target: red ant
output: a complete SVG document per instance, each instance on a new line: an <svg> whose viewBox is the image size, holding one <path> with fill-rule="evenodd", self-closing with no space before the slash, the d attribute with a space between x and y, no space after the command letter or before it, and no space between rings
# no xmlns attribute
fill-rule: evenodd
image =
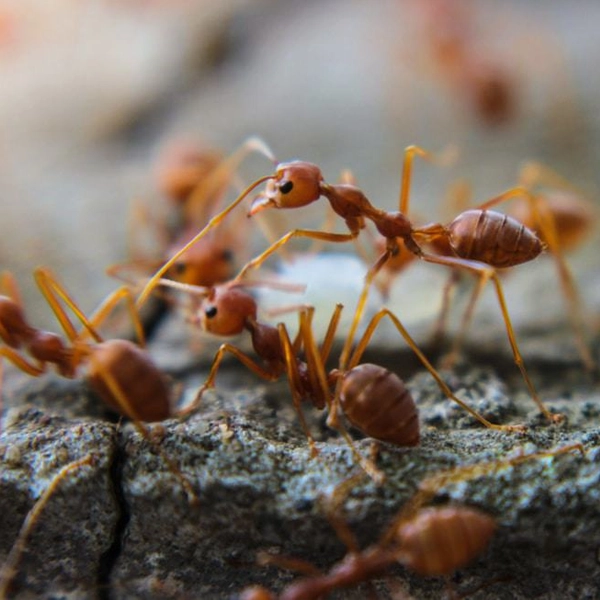
<svg viewBox="0 0 600 600"><path fill-rule="evenodd" d="M165 226L166 217L156 224L166 260L177 254L177 260L166 275L173 280L195 285L209 286L229 280L235 275L236 255L243 245L243 238L235 224L216 235L209 236L183 253L178 252L208 220L212 214L218 212L241 164L251 152L258 152L275 162L270 149L259 138L250 138L228 157L223 157L219 151L181 142L168 146L159 160L157 172L158 187L171 203L175 205L179 214L175 234ZM157 261L136 257L140 252L134 252L134 259L126 263L114 265L107 269L108 275L120 277L123 271L157 268ZM149 221L150 217L144 207L137 205L135 221L131 236L133 240L139 231L139 220ZM266 223L260 224L268 238L273 236Z"/></svg>
<svg viewBox="0 0 600 600"><path fill-rule="evenodd" d="M143 329L135 308L131 292L126 288L119 288L103 302L91 318L87 318L49 269L39 268L33 272L37 285L58 320L70 343L66 344L59 335L34 328L26 319L15 280L8 272L3 275L2 283L9 295L0 297L0 339L7 345L0 348L0 356L7 359L23 372L35 377L41 376L52 363L62 377L74 378L80 365L87 363L87 380L92 388L111 409L131 419L140 434L156 448L170 470L179 480L192 498L196 500L196 495L190 483L175 464L156 443L143 422L162 421L174 415L170 405L170 394L164 377L146 352L133 342L121 339L104 340L97 332L97 328L121 300L126 302L137 334L143 346L144 340ZM69 307L85 328L78 334L60 301ZM27 358L18 351L22 348L32 359ZM85 340L89 334L95 343Z"/></svg>
<svg viewBox="0 0 600 600"><path fill-rule="evenodd" d="M575 336L575 342L583 364L589 372L594 371L596 367L595 363L585 339L581 301L572 274L564 259L563 254L579 246L590 233L597 218L594 208L581 192L552 170L541 164L532 161L524 164L520 171L519 182L520 187L530 190L541 186L543 191L517 199L508 210L508 214L533 231L547 248L556 265L568 313ZM451 365L457 355L481 289L481 285L474 290L462 320L459 332L455 338L452 350L445 360L446 365ZM449 298L452 287L458 282L457 274L453 273L445 288L441 312L436 329L438 337L442 334L449 307ZM463 189L461 196L461 204L465 204L470 193L469 189ZM438 248L443 253L445 248Z"/></svg>
<svg viewBox="0 0 600 600"><path fill-rule="evenodd" d="M431 66L436 70L439 77L456 96L466 104L469 111L486 124L492 126L505 124L513 118L517 111L519 82L514 69L504 60L484 46L486 41L477 30L472 7L463 1L451 0L419 0L414 3L416 14L422 22L418 38L425 41L426 45L421 47L430 58Z"/></svg>
<svg viewBox="0 0 600 600"><path fill-rule="evenodd" d="M347 524L336 514L347 493L355 484L355 477L345 481L334 490L328 512L329 519L340 539L346 544L348 551L345 557L324 574L310 563L297 559L287 559L272 555L261 555L259 562L264 565L276 565L301 571L309 575L293 583L276 595L261 586L248 587L240 596L240 600L309 600L321 598L334 591L355 586L381 576L397 563L422 576L450 576L457 570L467 565L484 552L491 540L497 527L496 519L477 509L458 505L425 507L444 486L466 481L531 460L555 456L576 450L584 454L582 444L574 444L551 451L543 451L487 463L458 467L435 474L422 481L416 494L407 502L393 519L378 542L362 551Z"/></svg>
<svg viewBox="0 0 600 600"><path fill-rule="evenodd" d="M307 401L319 409L328 408L328 425L341 432L366 470L377 479L382 479L372 465L364 462L355 451L351 439L338 418L338 406L353 425L372 438L402 446L419 444L418 414L412 396L400 379L388 370L376 365L358 364L380 320L388 317L423 364L431 374L444 394L462 407L487 427L500 430L523 431L523 425L494 425L456 397L418 347L398 318L387 309L382 309L372 319L344 369L336 369L326 372L326 367L343 306L338 304L333 313L320 348L315 341L312 326L314 307L302 307L299 311L299 331L293 342L285 325L281 323L275 327L258 321L256 300L241 287L257 283L236 281L207 289L181 285L164 279L160 284L202 297L196 312L190 319L206 331L221 336L230 336L249 331L254 350L262 361L262 365L230 343L222 344L215 356L207 379L198 391L195 400L184 410L189 413L198 406L205 391L214 386L219 367L226 353L232 354L246 367L263 379L273 382L285 374L289 382L294 404L313 454L317 451L301 410L301 401ZM332 385L336 385L336 393L332 399ZM304 360L298 357L303 347Z"/></svg>
<svg viewBox="0 0 600 600"><path fill-rule="evenodd" d="M391 212L375 208L359 188L346 184L332 185L325 183L318 165L300 161L279 164L274 174L261 177L253 183L229 206L211 219L205 227L151 278L137 300L138 307L142 305L160 278L180 256L217 225L258 185L267 181L266 190L252 202L250 216L269 207L284 209L309 205L323 196L329 201L333 211L344 219L350 233L344 234L298 229L289 232L244 266L235 279L241 279L249 269L257 268L270 256L294 237L303 237L334 242L354 241L369 218L386 241L386 248L366 274L364 287L340 359L340 369L344 370L359 322L363 314L371 284L380 270L401 251L407 251L424 261L470 272L479 277L479 289L489 281L493 283L515 361L523 377L532 398L549 421L558 422L563 416L551 414L539 397L524 365L510 319L497 269L511 267L533 260L543 251L545 245L533 232L514 219L489 209L514 197L523 196L535 207L536 197L522 186L513 188L473 209L462 212L449 225L435 223L415 228L406 215L409 207L409 189L414 155L433 160L433 155L417 146L410 146L405 149L398 212ZM427 253L423 249L421 244L442 244L447 250L442 254Z"/></svg>

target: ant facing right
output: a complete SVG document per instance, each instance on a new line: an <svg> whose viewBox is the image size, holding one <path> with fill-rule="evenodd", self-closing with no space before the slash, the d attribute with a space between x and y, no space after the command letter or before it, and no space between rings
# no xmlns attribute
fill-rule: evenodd
<svg viewBox="0 0 600 600"><path fill-rule="evenodd" d="M475 208L463 212L447 225L435 223L416 228L407 217L409 205L409 190L414 156L436 161L435 156L419 147L411 146L405 149L398 211L387 211L374 207L359 188L346 184L327 184L318 166L309 162L297 161L278 164L274 174L261 177L252 184L231 204L217 215L152 277L138 298L138 306L143 304L161 277L181 255L221 222L257 186L266 181L266 189L251 203L250 216L270 207L281 209L295 208L311 204L323 196L328 200L334 212L343 218L349 230L347 234L299 229L292 230L243 267L236 279L241 279L251 269L258 267L295 236L334 242L355 240L369 219L386 241L385 249L366 274L364 287L340 359L340 369L345 370L357 328L364 312L370 287L379 271L399 253L409 251L422 261L469 272L479 277L479 290L490 280L493 284L515 362L521 373L530 394L539 409L550 422L562 421L562 416L551 413L540 399L525 367L515 336L497 269L505 269L533 260L544 250L545 244L535 233L516 220L489 209L516 197L525 197L535 212L538 200L525 186L514 187ZM434 246L434 252L425 252L423 245ZM542 227L551 237L551 231L541 222Z"/></svg>

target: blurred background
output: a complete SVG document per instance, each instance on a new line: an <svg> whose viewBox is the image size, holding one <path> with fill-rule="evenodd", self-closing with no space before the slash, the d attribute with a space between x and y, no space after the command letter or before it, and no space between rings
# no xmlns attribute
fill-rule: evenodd
<svg viewBox="0 0 600 600"><path fill-rule="evenodd" d="M117 284L103 273L108 265L128 260L131 243L130 224L135 200L160 212L163 201L156 184L156 163L163 147L181 138L229 153L252 134L264 138L280 161L298 158L319 164L327 181L336 181L342 169L349 168L374 205L390 209L397 206L403 148L413 143L435 152L452 145L459 149L459 158L451 168L441 168L416 160L410 210L423 221L446 220L453 213L444 202L450 182L465 178L472 185L474 202L488 198L515 184L523 160L544 161L595 199L600 179L596 158L600 145L600 114L598 110L600 39L600 3L439 0L385 0L375 4L352 0L289 1L257 0L76 0L0 0L0 265L18 276L32 322L54 327L49 310L32 283L31 272L36 265L51 266L87 313ZM596 239L577 251L571 260L578 278L589 282L583 291L586 301L598 307L597 274L600 263ZM244 164L239 174L245 183L273 171L271 162L255 155ZM325 215L324 205L315 204L293 223L320 223ZM541 290L530 290L534 301Z"/></svg>

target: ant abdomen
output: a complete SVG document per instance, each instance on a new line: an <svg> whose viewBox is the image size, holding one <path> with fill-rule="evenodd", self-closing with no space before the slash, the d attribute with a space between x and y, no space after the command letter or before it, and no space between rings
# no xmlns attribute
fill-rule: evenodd
<svg viewBox="0 0 600 600"><path fill-rule="evenodd" d="M351 423L367 435L376 439L402 446L417 446L420 440L418 414L414 400L402 380L389 370L374 364L362 364L344 373L341 389L340 402L345 415Z"/></svg>
<svg viewBox="0 0 600 600"><path fill-rule="evenodd" d="M447 226L450 244L456 255L462 258L483 262L495 268L505 268L518 265L532 260L540 254L544 248L544 244L534 232L526 227L520 222L507 215L493 211L473 209L462 213Z"/></svg>
<svg viewBox="0 0 600 600"><path fill-rule="evenodd" d="M448 506L443 508L428 508L420 510L415 517L401 526L396 535L401 549L400 562L420 575L435 576L448 575L467 564L483 552L489 543L496 528L496 522L492 517L473 508Z"/></svg>
<svg viewBox="0 0 600 600"><path fill-rule="evenodd" d="M88 379L94 390L108 406L120 414L125 414L130 418L147 422L163 421L171 416L168 388L164 378L147 353L128 340L115 339L103 342L91 347L88 368ZM111 382L118 388L119 394L115 394L111 387ZM127 402L128 406L122 406L118 397Z"/></svg>

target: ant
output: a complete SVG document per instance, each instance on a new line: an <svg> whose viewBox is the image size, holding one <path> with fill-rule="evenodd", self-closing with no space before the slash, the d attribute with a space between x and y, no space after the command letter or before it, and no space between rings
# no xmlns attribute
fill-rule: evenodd
<svg viewBox="0 0 600 600"><path fill-rule="evenodd" d="M301 409L301 401L309 401L315 408L328 410L328 425L342 433L362 466L377 480L382 479L373 465L364 461L354 449L351 438L338 419L339 408L351 423L369 437L401 446L413 446L419 443L418 413L413 398L402 380L388 370L373 364L358 364L378 324L384 317L388 317L435 380L444 394L462 407L487 427L500 430L523 431L522 425L497 425L490 422L457 397L453 393L413 340L399 319L389 309L382 309L373 317L344 369L333 369L327 373L326 368L343 307L340 303L335 307L320 348L316 343L312 326L314 307L304 306L299 308L299 327L297 337L292 341L285 325L280 323L277 327L257 321L257 304L252 294L240 288L257 283L235 281L208 289L182 285L168 280L160 280L160 284L199 296L200 300L194 315L189 320L208 332L220 336L232 336L246 331L250 333L253 349L261 360L262 365L229 342L222 344L216 354L205 382L199 389L193 402L185 408L186 413L195 410L206 390L213 387L221 363L227 353L232 355L258 376L268 381L275 381L285 374L289 383L295 408L310 446L312 454L316 455L316 448ZM335 384L336 392L332 398L331 388ZM304 359L299 358L303 348Z"/></svg>
<svg viewBox="0 0 600 600"><path fill-rule="evenodd" d="M91 318L87 318L49 269L37 268L34 272L36 283L60 324L71 345L67 345L58 334L40 330L30 325L25 316L16 282L11 274L3 273L2 284L9 294L0 296L0 339L7 345L0 348L0 358L6 358L23 372L35 377L41 376L51 363L62 377L74 378L80 365L87 363L87 382L109 408L131 419L139 433L154 446L171 472L177 477L190 497L198 501L193 487L177 466L154 440L150 432L142 422L162 421L174 415L170 405L170 394L165 379L150 357L141 347L130 341L122 339L103 340L96 330L120 301L126 301L139 341L144 345L143 329L129 288L120 288L106 298ZM60 301L69 307L83 325L83 330L78 334ZM86 339L89 334L96 343L91 343ZM31 359L19 352L22 347Z"/></svg>
<svg viewBox="0 0 600 600"><path fill-rule="evenodd" d="M515 362L519 369L531 396L539 409L550 422L562 421L562 415L553 415L541 401L525 367L515 336L497 269L512 267L533 260L546 248L540 237L516 220L489 209L514 197L523 196L535 206L536 198L526 187L518 186L510 189L475 208L462 212L448 225L435 223L415 228L407 216L409 205L409 190L414 156L434 161L437 157L417 146L405 148L399 200L399 211L386 211L375 207L358 187L346 184L327 184L318 166L309 162L297 161L278 164L274 174L261 177L245 189L239 197L219 214L214 216L201 231L151 277L137 300L138 308L142 305L160 278L178 258L217 225L257 186L266 181L266 190L251 203L250 216L270 207L281 209L297 208L308 205L323 197L328 200L334 212L343 218L349 230L347 234L297 229L290 231L243 267L235 279L241 279L250 269L259 267L265 260L295 236L335 242L355 240L369 219L386 241L385 249L366 274L364 287L340 359L340 369L344 371L350 352L352 343L366 305L370 287L376 276L386 264L402 251L408 251L423 261L469 272L478 277L480 290L490 280L493 284ZM443 254L424 252L422 244L443 246L447 249Z"/></svg>
<svg viewBox="0 0 600 600"><path fill-rule="evenodd" d="M594 208L581 192L561 176L546 166L533 161L528 161L522 166L518 180L521 187L530 190L542 187L542 191L518 199L512 204L507 213L533 231L547 248L550 255L555 262L568 314L575 337L575 343L583 364L589 372L594 372L596 366L590 350L585 341L585 331L581 300L571 272L564 258L564 254L578 247L589 235L597 218ZM457 355L481 289L479 286L473 293L464 314L459 332L454 339L453 348L444 361L447 366L452 364ZM436 338L441 337L447 318L451 290L458 281L458 274L454 271L444 289L442 309L436 328ZM460 205L466 204L471 190L462 188L461 193Z"/></svg>
<svg viewBox="0 0 600 600"><path fill-rule="evenodd" d="M413 2L416 15L422 22L419 38L426 41L425 51L429 56L431 65L437 72L440 79L466 106L470 112L488 126L498 126L509 122L517 112L519 82L515 72L505 60L484 46L485 40L478 31L472 3L453 0L428 0Z"/></svg>
<svg viewBox="0 0 600 600"><path fill-rule="evenodd" d="M243 591L239 600L310 600L324 597L333 591L355 586L386 574L390 568L399 563L420 576L443 576L447 578L457 570L466 566L486 550L498 526L496 519L478 509L460 505L427 506L445 486L470 480L533 460L560 455L576 450L585 455L582 444L573 444L553 450L537 452L491 462L452 468L425 478L414 495L398 512L377 542L361 551L354 535L338 513L344 499L354 485L356 476L338 485L330 498L327 515L338 536L348 548L347 555L324 574L313 565L304 561L263 554L258 558L261 565L276 565L304 572L308 575L293 583L276 595L261 586L253 586Z"/></svg>
<svg viewBox="0 0 600 600"><path fill-rule="evenodd" d="M174 256L222 205L227 191L234 181L237 170L250 153L257 152L275 162L272 152L261 139L253 137L248 139L226 158L217 150L199 147L188 142L179 141L168 146L159 159L157 170L157 185L163 194L177 210L177 223L174 229L166 226L166 216L155 224L157 236L161 241L163 260L150 260L139 257L139 251L133 251L134 259L126 263L113 265L107 269L109 275L122 278L123 271L157 268L162 262ZM216 235L209 236L179 256L167 274L168 278L185 283L203 286L211 286L231 279L235 273L237 253L243 248L243 238L239 235L238 222ZM151 221L144 206L136 205L134 223L131 238L135 240L139 230L140 221ZM263 223L259 224L269 240L273 237L268 225Z"/></svg>

